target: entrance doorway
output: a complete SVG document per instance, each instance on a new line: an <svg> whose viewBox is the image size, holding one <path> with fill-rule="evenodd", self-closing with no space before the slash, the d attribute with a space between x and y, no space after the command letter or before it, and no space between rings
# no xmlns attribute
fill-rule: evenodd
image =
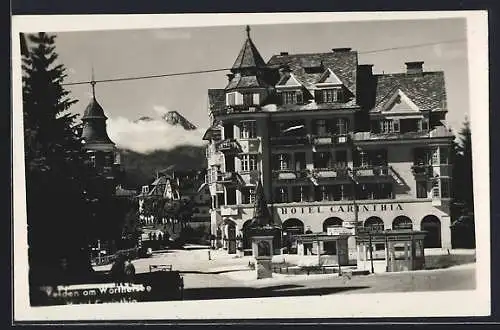
<svg viewBox="0 0 500 330"><path fill-rule="evenodd" d="M427 232L427 233L424 239L424 248L441 248L441 222L436 216L432 215L427 215L422 219L421 226L421 230Z"/></svg>
<svg viewBox="0 0 500 330"><path fill-rule="evenodd" d="M328 228L337 228L342 227L343 224L343 220L337 217L330 217L332 218L327 218L323 223L323 232L327 233L328 232ZM324 254L331 255L336 255L337 253L337 242L335 241L325 241L324 243L323 241L323 246Z"/></svg>
<svg viewBox="0 0 500 330"><path fill-rule="evenodd" d="M296 236L299 235L304 234L304 225L302 221L293 217L292 219L288 219L282 224L283 240L283 245L286 249L289 254L297 254L297 245Z"/></svg>

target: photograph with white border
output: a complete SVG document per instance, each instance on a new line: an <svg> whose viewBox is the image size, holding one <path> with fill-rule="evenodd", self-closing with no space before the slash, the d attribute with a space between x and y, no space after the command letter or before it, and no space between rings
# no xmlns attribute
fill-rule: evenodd
<svg viewBox="0 0 500 330"><path fill-rule="evenodd" d="M489 174L488 15L485 11L120 15L12 16L13 281L14 321L199 320L349 318L376 317L458 317L490 315L490 210Z"/></svg>

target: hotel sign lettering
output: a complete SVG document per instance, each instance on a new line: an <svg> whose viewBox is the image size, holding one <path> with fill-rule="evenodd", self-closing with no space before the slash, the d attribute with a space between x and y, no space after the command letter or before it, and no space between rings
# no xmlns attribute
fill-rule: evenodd
<svg viewBox="0 0 500 330"><path fill-rule="evenodd" d="M321 213L345 213L354 212L354 205L334 205L330 206L320 206L298 207L284 207L278 208L278 212L282 215L306 214ZM382 212L403 210L402 204L378 204L360 205L356 205L358 212Z"/></svg>

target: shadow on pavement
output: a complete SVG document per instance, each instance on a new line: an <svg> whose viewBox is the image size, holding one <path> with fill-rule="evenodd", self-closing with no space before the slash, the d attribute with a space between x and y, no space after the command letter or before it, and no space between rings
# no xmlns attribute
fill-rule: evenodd
<svg viewBox="0 0 500 330"><path fill-rule="evenodd" d="M185 300L198 300L221 299L255 298L268 297L280 297L303 296L325 295L345 292L348 291L369 288L368 286L333 287L323 288L309 288L297 285L282 285L280 286L261 288L237 287L198 288L190 288L184 289L183 298Z"/></svg>
<svg viewBox="0 0 500 330"><path fill-rule="evenodd" d="M221 270L222 271L199 271L195 270L191 271L181 271L182 274L222 274L226 273L243 271L247 271L250 269L246 268L242 268L242 269Z"/></svg>

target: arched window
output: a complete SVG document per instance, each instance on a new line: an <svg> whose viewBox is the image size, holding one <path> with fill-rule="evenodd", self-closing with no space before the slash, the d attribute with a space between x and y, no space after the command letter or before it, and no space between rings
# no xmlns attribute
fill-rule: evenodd
<svg viewBox="0 0 500 330"><path fill-rule="evenodd" d="M383 231L384 229L384 223L382 219L378 217L374 216L372 216L365 220L364 225L365 228L369 228L373 230L374 231Z"/></svg>
<svg viewBox="0 0 500 330"><path fill-rule="evenodd" d="M253 248L252 247L252 239L249 230L249 225L251 224L251 220L247 220L243 225L242 228L243 242L243 248L244 250Z"/></svg>
<svg viewBox="0 0 500 330"><path fill-rule="evenodd" d="M427 232L424 239L424 248L441 248L441 223L438 217L431 215L427 215L422 219L421 226L421 230Z"/></svg>
<svg viewBox="0 0 500 330"><path fill-rule="evenodd" d="M392 229L413 229L413 225L412 221L409 217L405 216L397 216L393 221L392 225Z"/></svg>
<svg viewBox="0 0 500 330"><path fill-rule="evenodd" d="M327 228L330 227L342 227L343 221L343 220L337 217L330 217L332 218L327 218L323 223L323 232L327 232Z"/></svg>

